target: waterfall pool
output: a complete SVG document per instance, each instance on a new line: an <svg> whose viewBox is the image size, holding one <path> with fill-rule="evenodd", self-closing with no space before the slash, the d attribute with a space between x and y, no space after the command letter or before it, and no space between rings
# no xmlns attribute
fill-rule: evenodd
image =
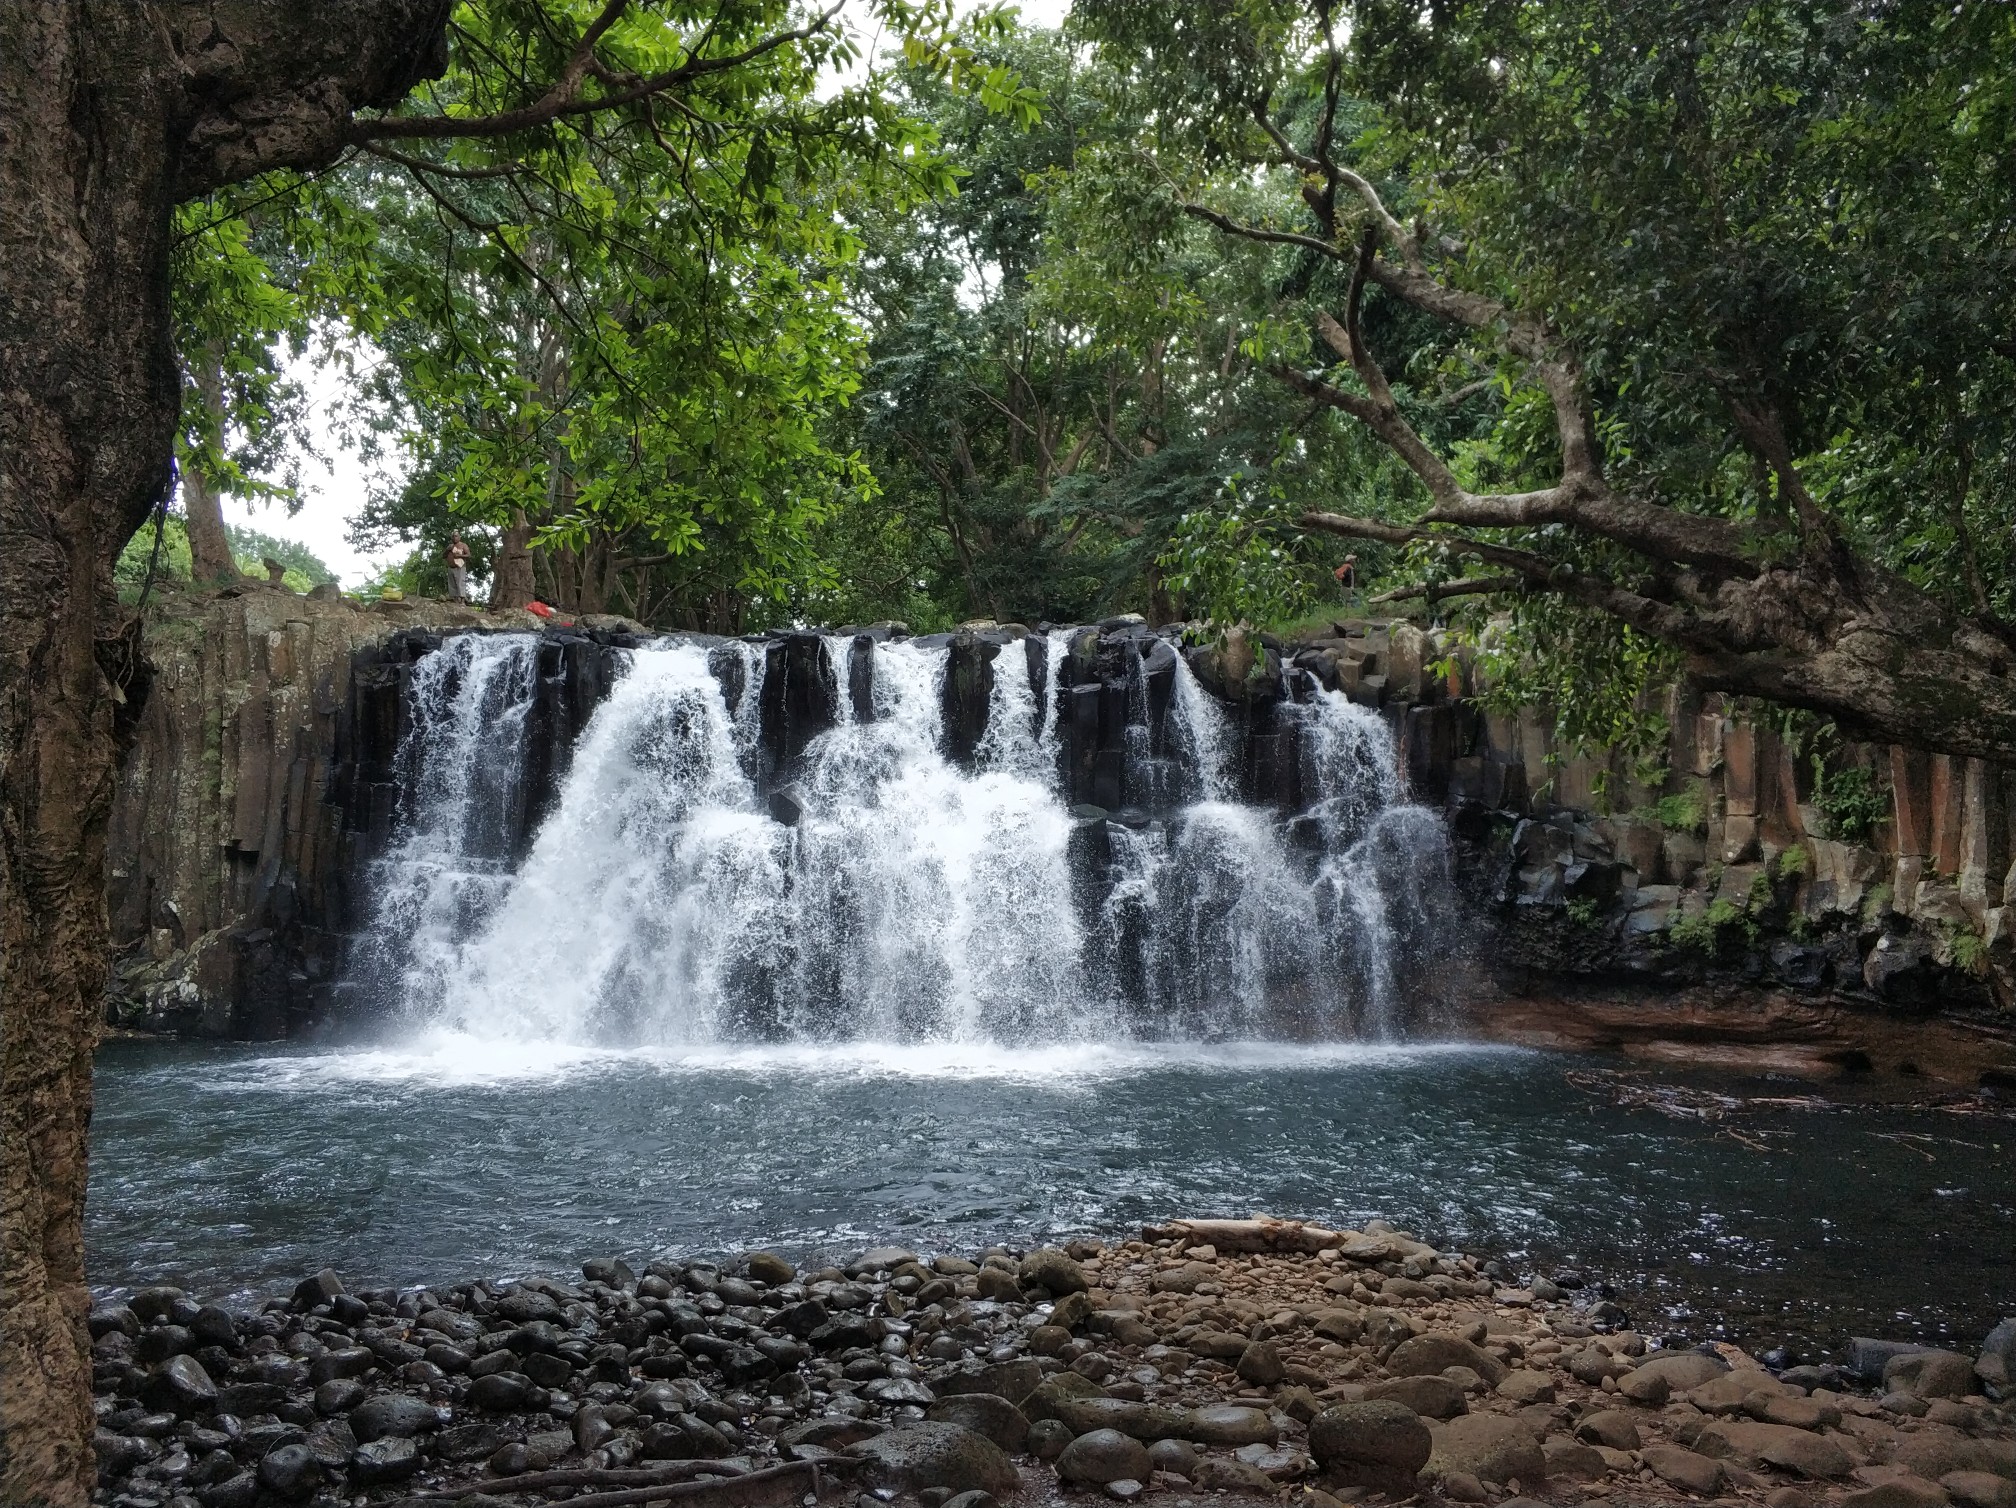
<svg viewBox="0 0 2016 1508"><path fill-rule="evenodd" d="M497 1275L574 1272L585 1256L720 1252L767 1244L804 1258L893 1240L934 1251L1123 1231L1171 1215L1274 1213L1354 1222L1378 1214L1435 1241L1500 1258L1518 1273L1573 1268L1612 1285L1638 1325L1650 1331L1831 1348L1852 1332L1972 1344L2016 1303L2016 1123L1895 1108L1744 1116L1731 1124L1761 1152L1718 1127L1622 1109L1572 1088L1563 1075L1590 1060L1491 1048L1237 1044L1009 1049L956 1044L601 1050L434 1035L368 1051L116 1040L100 1051L88 1235L92 1277L101 1287L169 1280L205 1293L266 1294L328 1264L353 1282L434 1283Z"/></svg>

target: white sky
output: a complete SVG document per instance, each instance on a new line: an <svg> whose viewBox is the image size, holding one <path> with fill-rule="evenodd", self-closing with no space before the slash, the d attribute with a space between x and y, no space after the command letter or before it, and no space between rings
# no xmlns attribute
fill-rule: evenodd
<svg viewBox="0 0 2016 1508"><path fill-rule="evenodd" d="M361 510L372 484L372 469L339 439L332 409L346 395L347 377L339 365L317 368L310 359L289 364L289 375L307 391L312 409L309 425L324 461L305 458L301 478L302 508L291 517L276 503L251 503L228 497L222 501L227 521L256 529L276 538L302 543L336 572L345 588L355 588L382 569L397 563L412 547L404 546L375 554L361 553L350 544L347 533L351 519ZM1048 27L1061 25L1071 0L1023 0L1018 9L1026 24Z"/></svg>

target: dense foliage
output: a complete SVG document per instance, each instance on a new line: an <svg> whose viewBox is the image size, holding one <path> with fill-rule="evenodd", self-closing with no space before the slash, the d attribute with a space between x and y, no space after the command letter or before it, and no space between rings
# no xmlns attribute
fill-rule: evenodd
<svg viewBox="0 0 2016 1508"><path fill-rule="evenodd" d="M2016 265L2016 92L2009 7L1730 0L1305 4L1251 0L1200 10L1081 0L1062 35L983 15L955 38L941 13L885 8L907 45L871 69L850 34L774 3L625 12L603 45L623 78L714 57L678 95L482 135L435 128L377 142L313 182L257 183L189 211L186 342L222 370L235 450L199 403L186 440L240 491L263 484L292 412L270 352L334 328L365 338L357 433L404 458L407 480L359 521L360 540L420 546L400 580L432 590L448 531L469 534L480 573L569 606L722 629L780 620L1067 620L1121 610L1279 625L1337 601L1331 570L1351 550L1361 583L1465 626L1504 698L1553 700L1571 737L1650 749L1657 702L1642 691L1680 666L1673 639L1479 564L1463 539L1493 541L1631 593L1670 588L1675 563L1576 528L1420 529L1430 493L1384 439L1321 392L1364 393L1340 343L1359 232L1411 235L1446 288L1536 321L1573 359L1608 486L1661 507L1731 522L1766 565L1801 549L1803 494L1852 550L1991 626L2016 616L2016 337L2006 296ZM1564 453L1545 382L1506 325L1442 320L1373 279L1362 295L1362 337L1408 427L1471 492L1520 495L1555 483ZM490 3L458 10L449 71L405 115L505 119L560 62L593 8ZM1401 526L1348 544L1298 527L1312 509Z"/></svg>

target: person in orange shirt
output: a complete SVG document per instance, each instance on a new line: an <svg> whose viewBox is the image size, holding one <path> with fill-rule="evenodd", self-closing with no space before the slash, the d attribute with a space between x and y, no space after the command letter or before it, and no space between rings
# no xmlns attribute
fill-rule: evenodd
<svg viewBox="0 0 2016 1508"><path fill-rule="evenodd" d="M1343 590L1346 606L1355 608L1357 600L1356 565L1355 555L1347 555L1342 563L1332 573Z"/></svg>

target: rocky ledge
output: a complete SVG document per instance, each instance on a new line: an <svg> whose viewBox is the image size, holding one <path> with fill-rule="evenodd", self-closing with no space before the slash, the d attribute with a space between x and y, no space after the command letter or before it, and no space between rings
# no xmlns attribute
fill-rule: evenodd
<svg viewBox="0 0 2016 1508"><path fill-rule="evenodd" d="M699 1508L768 1508L825 1501L986 1508L1001 1500L1154 1498L1182 1508L1201 1494L1327 1508L1375 1498L1483 1503L1682 1500L1869 1508L2016 1508L2016 1320L1998 1326L1979 1356L1863 1340L1841 1364L1777 1370L1731 1346L1650 1346L1615 1305L1565 1272L1512 1289L1494 1264L1439 1251L1381 1222L1342 1232L1265 1219L1177 1222L1122 1243L929 1258L888 1246L812 1273L764 1251L721 1264L588 1260L577 1284L544 1280L350 1292L327 1270L250 1313L196 1301L175 1287L147 1287L93 1309L102 1503L127 1508L458 1502L468 1508L567 1500L581 1508L660 1502Z"/></svg>

